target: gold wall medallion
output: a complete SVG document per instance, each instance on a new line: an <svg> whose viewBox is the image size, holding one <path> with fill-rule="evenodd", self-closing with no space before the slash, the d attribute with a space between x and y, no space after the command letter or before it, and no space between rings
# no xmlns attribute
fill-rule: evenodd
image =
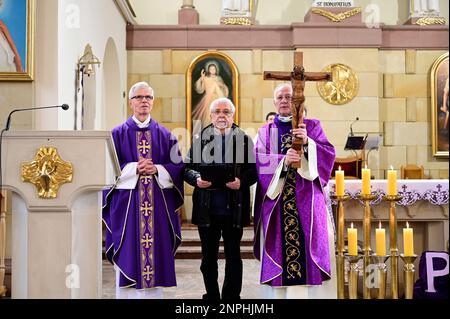
<svg viewBox="0 0 450 319"><path fill-rule="evenodd" d="M355 72L349 67L343 64L337 63L339 64L332 64L324 68L321 72L331 72L333 81L331 82L317 82L317 88L320 95L326 102L335 105L341 105L345 104L349 102L357 95L359 87L359 81L357 76Z"/></svg>
<svg viewBox="0 0 450 319"><path fill-rule="evenodd" d="M361 9L362 8L358 7L344 12L338 13L336 14L326 10L318 8L314 8L312 9L312 13L317 14L323 16L333 22L340 22L348 18L357 14L361 13Z"/></svg>
<svg viewBox="0 0 450 319"><path fill-rule="evenodd" d="M37 189L38 195L41 198L49 199L56 198L59 189L61 185L72 181L73 173L73 167L71 163L63 161L60 157L56 148L47 146L45 147L41 147L37 152L35 156L34 161L26 162L21 165L21 173L22 181L34 184Z"/></svg>

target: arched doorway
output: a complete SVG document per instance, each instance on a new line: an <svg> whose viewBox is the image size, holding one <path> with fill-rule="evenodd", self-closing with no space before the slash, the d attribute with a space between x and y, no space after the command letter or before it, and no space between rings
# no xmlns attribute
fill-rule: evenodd
<svg viewBox="0 0 450 319"><path fill-rule="evenodd" d="M106 45L103 66L103 97L102 113L101 129L110 130L124 121L126 116L123 103L124 97L121 88L121 78L117 48L113 39L109 38Z"/></svg>

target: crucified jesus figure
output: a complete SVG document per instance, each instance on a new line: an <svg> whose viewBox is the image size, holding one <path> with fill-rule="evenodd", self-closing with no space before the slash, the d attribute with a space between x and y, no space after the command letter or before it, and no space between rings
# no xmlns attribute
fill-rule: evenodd
<svg viewBox="0 0 450 319"><path fill-rule="evenodd" d="M293 72L264 71L264 80L278 80L291 81L293 90L292 103L292 129L300 127L298 126L303 123L304 106L305 102L304 90L306 81L332 81L332 73L328 72L305 72L303 65L303 52L294 52L294 65ZM301 158L303 152L302 141L293 137L292 146L299 154ZM296 164L292 166L296 168L300 167L300 161Z"/></svg>

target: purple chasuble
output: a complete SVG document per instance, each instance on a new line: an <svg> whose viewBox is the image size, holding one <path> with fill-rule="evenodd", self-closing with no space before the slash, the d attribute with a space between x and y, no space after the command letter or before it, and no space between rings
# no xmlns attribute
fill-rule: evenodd
<svg viewBox="0 0 450 319"><path fill-rule="evenodd" d="M181 230L178 212L183 204L183 184L182 175L184 168L177 141L171 133L152 119L147 128L139 128L130 117L125 123L113 129L112 134L121 169L131 162L138 162L139 157L152 159L154 164L162 165L170 175L174 185L172 188L162 189L154 176L146 175L141 175L135 188L131 190L123 189L112 189L104 192L103 203L103 220L106 226L106 239L105 244L106 256L109 261L120 269L120 287L134 287L139 289L176 286L174 256L177 248L181 242Z"/></svg>
<svg viewBox="0 0 450 319"><path fill-rule="evenodd" d="M282 279L288 278L292 272L292 267L286 260L286 256L292 255L292 249L288 250L290 246L288 236L290 231L288 227L289 223L283 223L283 214L286 214L286 201L284 195L295 192L296 200L297 215L301 229L291 237L300 236L299 241L301 245L300 253L305 254L301 264L306 268L306 280L302 279L305 285L321 285L322 281L330 279L331 275L330 256L328 237L326 198L322 188L327 184L330 177L335 158L335 150L326 137L318 120L310 119L305 119L308 138L316 143L317 151L317 168L319 177L312 181L303 178L294 170L290 169L287 173L292 175L293 186L287 177L279 196L272 200L266 195L277 167L287 150L284 146L289 146L290 133L292 122L281 122L277 116L273 124L268 124L260 128L258 132L258 138L255 147L258 180L255 201L254 217L255 232L254 253L257 259L262 262L260 282L274 286L281 286L298 285ZM263 230L265 246L261 256L260 245L260 230ZM285 219L289 221L293 219Z"/></svg>

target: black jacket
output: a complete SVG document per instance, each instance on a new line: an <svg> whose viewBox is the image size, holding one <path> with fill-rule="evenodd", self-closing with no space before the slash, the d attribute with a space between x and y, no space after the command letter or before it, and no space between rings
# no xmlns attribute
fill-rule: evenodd
<svg viewBox="0 0 450 319"><path fill-rule="evenodd" d="M237 125L233 124L226 148L228 152L232 150L232 162L227 165L233 165L236 177L240 179L241 185L239 190L226 189L228 194L228 203L232 211L233 217L233 226L240 228L247 226L250 222L250 186L256 182L257 178L254 152L252 139L244 133ZM201 134L197 135L193 137L192 145L185 159L186 166L184 176L184 180L191 185L195 187L193 194L193 201L192 222L199 226L210 226L210 221L209 212L211 191L207 189L201 189L197 187L197 178L200 177L200 165L211 165L221 167L209 158L205 158L203 152L206 146L211 149L204 153L214 156L214 128L212 124L202 130Z"/></svg>

